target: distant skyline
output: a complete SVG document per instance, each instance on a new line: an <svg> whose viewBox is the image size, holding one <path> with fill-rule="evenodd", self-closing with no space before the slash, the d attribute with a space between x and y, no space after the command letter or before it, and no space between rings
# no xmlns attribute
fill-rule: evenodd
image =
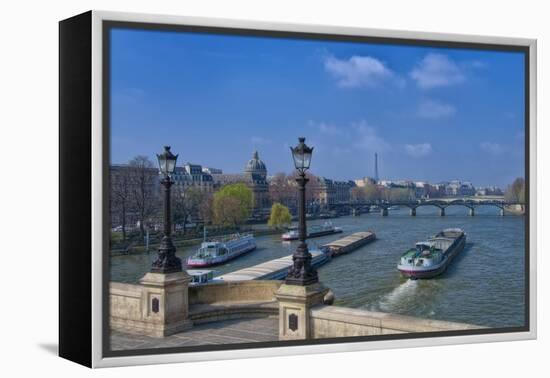
<svg viewBox="0 0 550 378"><path fill-rule="evenodd" d="M524 62L522 53L293 39L114 29L111 33L111 163L125 163L137 155L148 155L155 164L155 155L166 143L179 155L178 166L188 162L221 169L227 173L241 172L255 149L271 174L293 170L289 147L295 145L299 136L305 136L308 144L314 147L311 173L339 180L351 180L374 175L374 154L378 153L379 179L406 179L435 182L457 179L472 182L477 186L497 185L504 187L518 177L524 177Z"/></svg>

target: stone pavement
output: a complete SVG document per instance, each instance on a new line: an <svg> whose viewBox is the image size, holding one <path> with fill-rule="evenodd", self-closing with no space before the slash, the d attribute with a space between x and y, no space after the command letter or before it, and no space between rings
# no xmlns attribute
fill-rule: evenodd
<svg viewBox="0 0 550 378"><path fill-rule="evenodd" d="M274 341L278 340L278 317L263 317L265 318L241 319L229 320L218 322L204 324L195 326L189 330L163 338L157 338L145 336L127 334L116 331L111 331L111 350L118 350L147 349L155 348L189 346L221 344L229 344Z"/></svg>

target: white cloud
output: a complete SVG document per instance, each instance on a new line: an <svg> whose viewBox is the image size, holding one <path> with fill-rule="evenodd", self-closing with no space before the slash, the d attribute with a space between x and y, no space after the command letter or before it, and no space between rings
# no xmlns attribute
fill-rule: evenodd
<svg viewBox="0 0 550 378"><path fill-rule="evenodd" d="M405 150L407 154L413 157L423 157L429 155L432 151L432 147L430 143L422 143L420 144L406 144L405 146Z"/></svg>
<svg viewBox="0 0 550 378"><path fill-rule="evenodd" d="M423 118L434 119L449 117L456 113L456 108L452 105L433 100L424 100L419 104L417 112L418 116Z"/></svg>
<svg viewBox="0 0 550 378"><path fill-rule="evenodd" d="M353 56L348 59L339 59L331 55L327 55L324 60L324 64L325 70L331 74L336 78L338 86L345 88L373 87L378 85L385 80L392 79L397 80L394 74L382 61L370 56Z"/></svg>
<svg viewBox="0 0 550 378"><path fill-rule="evenodd" d="M439 87L448 86L461 83L465 80L464 74L459 66L454 61L450 60L447 56L442 54L430 53L425 56L410 73L410 77L415 80L418 87L422 89L429 89Z"/></svg>
<svg viewBox="0 0 550 378"><path fill-rule="evenodd" d="M315 128L316 129L322 134L333 136L346 135L345 130L333 124L328 123L324 122L319 122L311 121L312 120L308 121L308 125Z"/></svg>
<svg viewBox="0 0 550 378"><path fill-rule="evenodd" d="M358 134L355 137L355 141L354 145L356 148L368 150L374 152L379 152L388 150L390 147L388 143L381 137L377 133L376 129L368 124L363 120L352 124L352 126Z"/></svg>
<svg viewBox="0 0 550 378"><path fill-rule="evenodd" d="M504 153L504 147L501 145L497 143L489 142L484 142L480 144L480 148L484 151L490 154L495 155L500 155L503 151Z"/></svg>

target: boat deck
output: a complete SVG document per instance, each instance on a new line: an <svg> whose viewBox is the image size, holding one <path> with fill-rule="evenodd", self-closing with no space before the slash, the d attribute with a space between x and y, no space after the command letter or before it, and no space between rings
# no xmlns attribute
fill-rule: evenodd
<svg viewBox="0 0 550 378"><path fill-rule="evenodd" d="M250 267L225 274L215 278L225 281L238 281L249 280L272 279L281 279L285 277L287 271L293 263L291 255L280 258L276 259ZM328 261L328 256L319 251L311 251L313 265L320 265L327 261Z"/></svg>
<svg viewBox="0 0 550 378"><path fill-rule="evenodd" d="M347 236L341 239L325 244L324 247L328 247L332 251L334 255L348 253L374 240L375 240L376 236L374 232L370 231L365 231L361 232L357 232L353 234Z"/></svg>
<svg viewBox="0 0 550 378"><path fill-rule="evenodd" d="M254 266L238 270L215 278L215 280L232 281L255 280L276 280L285 278L288 270L292 264L292 255L291 255L265 262ZM348 253L376 239L375 233L371 231L358 232L327 244L322 247L329 247L330 252L324 253L320 251L312 251L312 265L318 267L328 262L332 256L337 256L341 254Z"/></svg>

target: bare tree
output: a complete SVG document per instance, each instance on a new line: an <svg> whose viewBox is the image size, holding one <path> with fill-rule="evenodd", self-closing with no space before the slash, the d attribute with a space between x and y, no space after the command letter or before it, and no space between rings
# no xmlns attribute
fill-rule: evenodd
<svg viewBox="0 0 550 378"><path fill-rule="evenodd" d="M321 191L321 188L319 178L311 172L306 172L306 177L309 181L306 187L306 203L309 203L318 199ZM294 171L292 175L292 181L294 186L294 190L297 194L298 188L296 181L297 176L298 178L298 172Z"/></svg>
<svg viewBox="0 0 550 378"><path fill-rule="evenodd" d="M509 185L505 193L505 201L512 203L521 203L521 204L525 203L525 180L522 178L516 178L513 183Z"/></svg>
<svg viewBox="0 0 550 378"><path fill-rule="evenodd" d="M137 156L129 162L129 167L131 194L130 196L132 209L134 212L139 223L140 235L142 238L144 235L144 228L145 222L158 212L158 205L159 195L157 183L158 181L158 174L151 161L145 156Z"/></svg>
<svg viewBox="0 0 550 378"><path fill-rule="evenodd" d="M283 173L276 173L270 181L269 186L269 192L270 198L273 203L277 202L283 204L287 206L294 206L296 202L297 198L297 187L295 182L291 176L288 176Z"/></svg>
<svg viewBox="0 0 550 378"><path fill-rule="evenodd" d="M210 193L206 193L204 199L201 203L199 207L199 214L200 218L203 222L205 225L210 223L212 222L213 214L213 195Z"/></svg>
<svg viewBox="0 0 550 378"><path fill-rule="evenodd" d="M388 199L389 191L385 193L386 191L381 189L378 185L372 183L368 183L361 187L355 187L351 189L351 196L352 200L359 202L374 202L378 201L383 198L383 199ZM388 196L383 197L384 193Z"/></svg>
<svg viewBox="0 0 550 378"><path fill-rule="evenodd" d="M288 175L281 173L276 173L270 181L269 190L271 201L280 203L288 207L296 208L298 199L298 186L296 180L299 174L295 171ZM320 187L318 177L307 171L306 176L309 180L306 189L306 202L312 202L318 198L320 191Z"/></svg>
<svg viewBox="0 0 550 378"><path fill-rule="evenodd" d="M126 241L126 233L127 211L130 206L131 196L131 176L128 167L116 167L111 169L110 181L111 191L111 212L117 212L122 231L122 239Z"/></svg>
<svg viewBox="0 0 550 378"><path fill-rule="evenodd" d="M352 201L357 202L366 202L367 200L367 196L364 187L354 187L350 190L350 194Z"/></svg>
<svg viewBox="0 0 550 378"><path fill-rule="evenodd" d="M186 230L186 226L190 219L194 217L197 218L200 216L200 208L202 203L207 197L206 193L198 188L193 186L179 186L178 184L172 192L173 196L174 220L174 225L179 224L183 225L183 233L185 236Z"/></svg>

